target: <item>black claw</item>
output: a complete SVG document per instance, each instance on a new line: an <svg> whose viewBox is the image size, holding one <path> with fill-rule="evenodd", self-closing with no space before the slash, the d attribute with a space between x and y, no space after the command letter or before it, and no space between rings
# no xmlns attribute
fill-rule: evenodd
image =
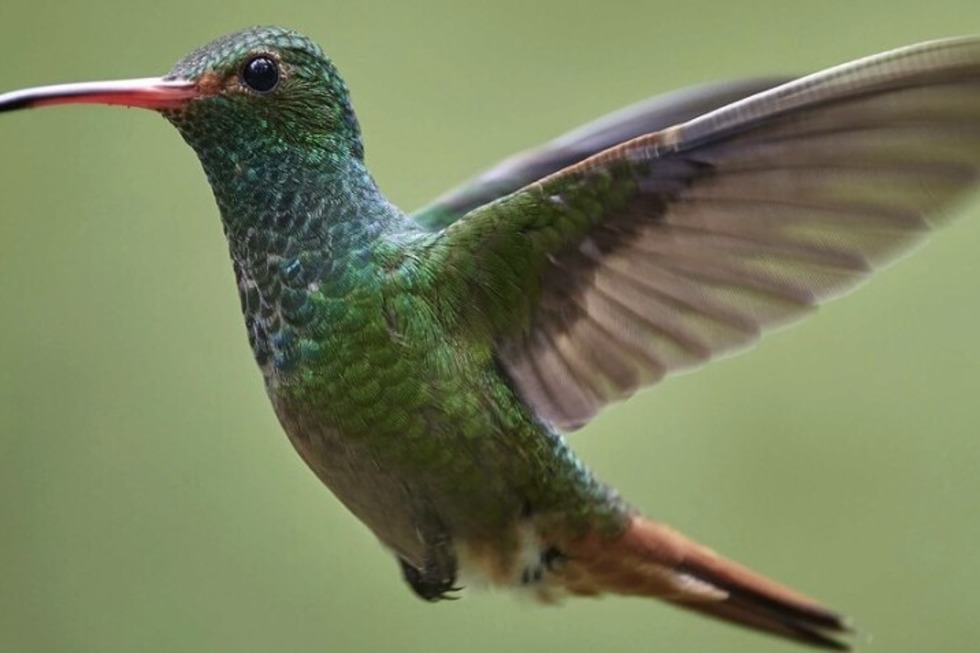
<svg viewBox="0 0 980 653"><path fill-rule="evenodd" d="M398 560L405 580L417 596L429 602L434 602L442 600L455 600L461 597L450 596L450 592L458 592L463 588L455 586L455 578L447 578L441 575L428 575L414 566L399 558Z"/></svg>

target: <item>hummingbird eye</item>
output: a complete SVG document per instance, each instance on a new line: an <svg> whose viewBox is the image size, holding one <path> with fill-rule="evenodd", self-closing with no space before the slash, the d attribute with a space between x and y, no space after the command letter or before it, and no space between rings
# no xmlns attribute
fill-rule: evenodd
<svg viewBox="0 0 980 653"><path fill-rule="evenodd" d="M240 77L243 84L250 89L258 93L267 93L275 89L279 81L280 75L278 63L272 58L266 55L259 55L247 60L240 73Z"/></svg>

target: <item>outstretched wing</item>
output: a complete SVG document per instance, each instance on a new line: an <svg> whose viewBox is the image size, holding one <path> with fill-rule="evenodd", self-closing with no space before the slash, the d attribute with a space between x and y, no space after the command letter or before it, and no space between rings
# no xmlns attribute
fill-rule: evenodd
<svg viewBox="0 0 980 653"><path fill-rule="evenodd" d="M413 218L425 228L433 231L444 228L475 208L511 193L530 183L583 160L601 151L637 137L686 121L730 103L786 82L789 78L770 78L719 82L692 87L654 97L622 109L565 134L537 148L516 154L445 194L413 214Z"/></svg>
<svg viewBox="0 0 980 653"><path fill-rule="evenodd" d="M628 396L640 387L749 345L764 331L797 319L819 303L855 287L872 271L917 245L959 199L976 186L980 161L980 41L963 39L922 44L859 60L773 88L676 126L618 145L474 210L444 230L431 252L442 271L466 292L465 320L493 338L497 356L522 394L541 416L568 430L583 425L606 403Z"/></svg>

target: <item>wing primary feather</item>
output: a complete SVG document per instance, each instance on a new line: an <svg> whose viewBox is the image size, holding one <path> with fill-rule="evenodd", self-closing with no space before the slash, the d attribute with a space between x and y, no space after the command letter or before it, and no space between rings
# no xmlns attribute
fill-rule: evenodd
<svg viewBox="0 0 980 653"><path fill-rule="evenodd" d="M512 286L490 289L462 280L478 317L511 304L519 316L492 324L493 345L535 411L563 427L580 426L604 404L630 395L640 386L742 348L761 334L801 318L822 302L859 286L873 271L915 248L934 227L944 225L956 203L977 186L980 175L980 39L957 39L916 45L849 63L721 103L699 116L687 101L672 106L686 113L685 121L617 144L608 140L656 123L652 112L636 122L618 118L592 126L492 170L485 179L521 180L525 186L508 195L490 188L491 203L476 207L437 236L446 269L481 270L478 279L513 278ZM444 218L479 196L488 200L486 187L473 187L436 207ZM527 273L516 267L514 252L521 252ZM705 96L715 102L725 95L715 89ZM570 160L565 147L580 148Z"/></svg>

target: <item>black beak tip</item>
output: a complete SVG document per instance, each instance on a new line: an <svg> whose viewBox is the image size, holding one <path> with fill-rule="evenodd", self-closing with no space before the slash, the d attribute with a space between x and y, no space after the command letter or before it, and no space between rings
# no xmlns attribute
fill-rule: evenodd
<svg viewBox="0 0 980 653"><path fill-rule="evenodd" d="M15 97L6 98L2 95L0 95L0 112L12 111L20 109L30 108L33 105L29 98L23 97Z"/></svg>

